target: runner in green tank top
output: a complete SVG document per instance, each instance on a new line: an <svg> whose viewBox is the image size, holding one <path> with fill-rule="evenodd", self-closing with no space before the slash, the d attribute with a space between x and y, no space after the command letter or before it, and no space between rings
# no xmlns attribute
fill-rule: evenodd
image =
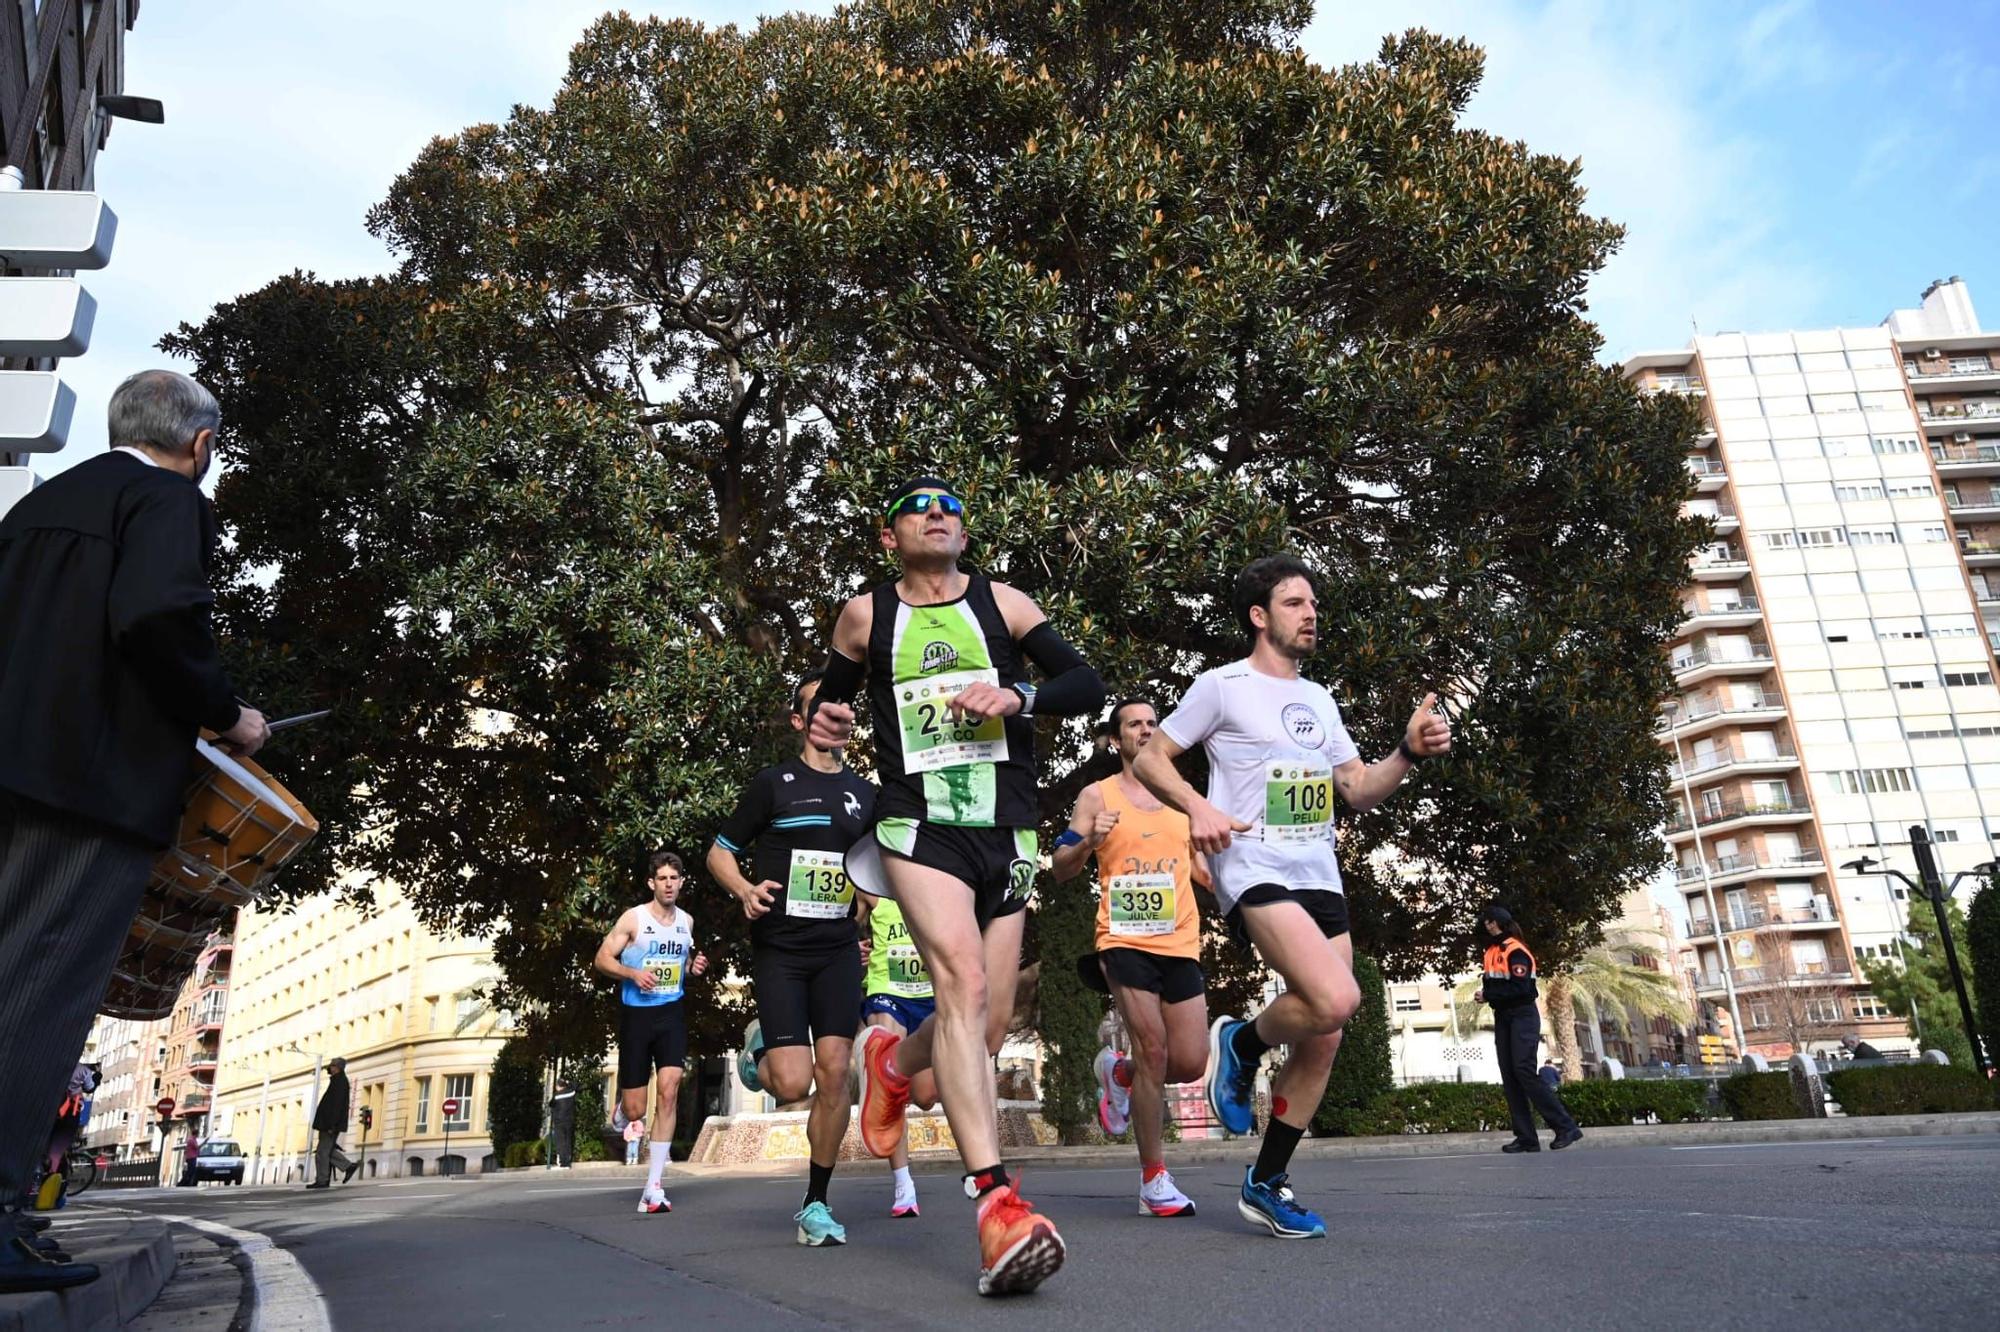
<svg viewBox="0 0 2000 1332"><path fill-rule="evenodd" d="M966 508L949 483L919 476L890 493L879 539L899 561L902 576L844 605L809 730L813 743L832 749L847 743L854 721L853 699L866 679L881 783L874 833L849 852L847 865L857 887L897 901L936 983L936 1013L905 1038L868 1026L855 1045L862 1086L861 1137L873 1155L889 1156L901 1138L912 1076L932 1068L966 1171L967 1194L979 1200L982 1295L1031 1290L1061 1266L1064 1245L1054 1227L1018 1196L1000 1159L991 1058L1004 1038L1018 980L1024 916L1038 857L1032 716L1093 714L1103 703L1103 683L1025 594L959 567L966 540ZM1030 660L1047 678L1038 691L1027 679Z"/></svg>

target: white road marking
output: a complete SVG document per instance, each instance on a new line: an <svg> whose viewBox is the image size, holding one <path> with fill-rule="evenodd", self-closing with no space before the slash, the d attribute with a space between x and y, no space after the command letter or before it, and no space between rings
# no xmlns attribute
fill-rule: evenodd
<svg viewBox="0 0 2000 1332"><path fill-rule="evenodd" d="M563 1187L531 1188L521 1191L527 1194L599 1193L608 1192L626 1192L632 1187L627 1184L614 1185L582 1185Z"/></svg>
<svg viewBox="0 0 2000 1332"><path fill-rule="evenodd" d="M253 1295L249 1332L331 1332L332 1325L321 1289L295 1257L265 1235L200 1218L169 1215L162 1219L225 1238L236 1244L249 1261Z"/></svg>
<svg viewBox="0 0 2000 1332"><path fill-rule="evenodd" d="M1863 1138L1859 1139L1843 1138L1839 1139L1826 1139L1802 1142L1780 1142L1717 1144L1690 1146L1677 1146L1669 1149L1677 1152L1805 1147L1835 1148L1847 1146L1893 1142L1915 1142L1921 1139Z"/></svg>

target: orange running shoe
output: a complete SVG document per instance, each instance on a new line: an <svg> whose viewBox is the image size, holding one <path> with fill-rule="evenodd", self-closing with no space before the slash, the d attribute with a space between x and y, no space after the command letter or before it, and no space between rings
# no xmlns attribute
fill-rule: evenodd
<svg viewBox="0 0 2000 1332"><path fill-rule="evenodd" d="M980 1203L978 1215L983 1265L977 1288L982 1296L1030 1292L1060 1268L1065 1256L1065 1245L1053 1225L1033 1209L1010 1185L991 1190Z"/></svg>
<svg viewBox="0 0 2000 1332"><path fill-rule="evenodd" d="M903 1138L910 1087L909 1080L895 1071L889 1060L901 1038L881 1027L864 1027L854 1048L860 1084L860 1136L865 1149L876 1158L889 1158Z"/></svg>

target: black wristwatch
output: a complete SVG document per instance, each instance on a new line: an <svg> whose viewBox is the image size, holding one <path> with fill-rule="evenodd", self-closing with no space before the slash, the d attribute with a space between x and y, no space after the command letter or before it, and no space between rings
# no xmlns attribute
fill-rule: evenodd
<svg viewBox="0 0 2000 1332"><path fill-rule="evenodd" d="M1410 749L1406 737L1399 741L1396 752L1413 766L1422 763L1422 757Z"/></svg>
<svg viewBox="0 0 2000 1332"><path fill-rule="evenodd" d="M1023 703L1018 716L1025 717L1033 717L1037 687L1028 681L1015 682L1011 687Z"/></svg>

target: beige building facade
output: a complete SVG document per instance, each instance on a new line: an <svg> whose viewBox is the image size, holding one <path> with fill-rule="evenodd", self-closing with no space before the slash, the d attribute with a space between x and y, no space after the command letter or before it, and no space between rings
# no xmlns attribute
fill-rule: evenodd
<svg viewBox="0 0 2000 1332"><path fill-rule="evenodd" d="M1769 1056L1833 1048L1850 1031L1886 1050L1909 1046L1905 1022L1871 994L1860 963L1897 957L1911 908L1899 883L1847 867L1866 856L1915 877L1908 828L1925 825L1946 878L1993 858L2000 821L2000 697L1993 658L2000 613L2000 359L2000 335L1978 332L1970 296L1955 279L1927 290L1923 305L1873 328L1698 337L1687 349L1632 357L1623 370L1642 389L1689 394L1701 404L1708 424L1688 459L1698 494L1689 506L1715 523L1715 542L1695 557L1684 617L1670 648L1676 691L1660 719L1659 742L1671 749L1676 810L1665 832L1689 915L1690 982L1702 1003L1739 1013L1746 1047Z"/></svg>
<svg viewBox="0 0 2000 1332"><path fill-rule="evenodd" d="M493 1057L511 1030L510 1017L488 1009L478 992L496 977L489 948L482 940L441 935L426 929L397 885L381 880L373 885L375 905L364 911L328 891L282 911L243 909L237 922L229 1020L220 1049L211 1133L238 1140L250 1158L250 1177L261 1182L305 1182L311 1158L310 1126L330 1057L346 1057L353 1115L341 1143L350 1155L365 1154L367 1177L478 1172L498 1167L488 1127L488 1087ZM370 1108L374 1124L363 1136L359 1111ZM447 1119L443 1104L458 1100L457 1114Z"/></svg>

